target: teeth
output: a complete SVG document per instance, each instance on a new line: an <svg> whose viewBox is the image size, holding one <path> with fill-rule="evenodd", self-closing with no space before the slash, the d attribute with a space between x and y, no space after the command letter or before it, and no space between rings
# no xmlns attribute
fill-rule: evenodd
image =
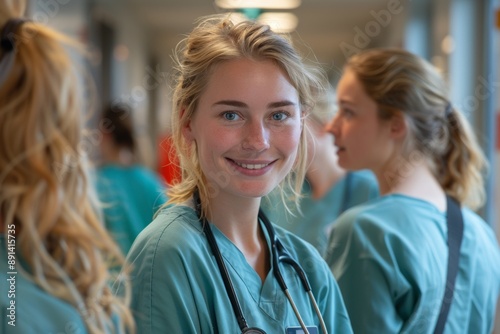
<svg viewBox="0 0 500 334"><path fill-rule="evenodd" d="M270 164L247 164L241 163L243 164L237 163L240 166L244 168L253 170L256 169L261 169L269 165Z"/></svg>

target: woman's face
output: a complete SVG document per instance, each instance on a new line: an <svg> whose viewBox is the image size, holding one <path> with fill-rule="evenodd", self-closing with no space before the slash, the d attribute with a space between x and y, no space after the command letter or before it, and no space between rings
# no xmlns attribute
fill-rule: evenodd
<svg viewBox="0 0 500 334"><path fill-rule="evenodd" d="M221 63L213 71L192 118L184 129L184 134L188 142L196 143L200 165L206 177L213 196L226 195L244 197L260 197L265 195L277 186L291 170L296 158L302 129L301 112L298 93L278 66L270 61L253 61L246 59L238 59Z"/></svg>
<svg viewBox="0 0 500 334"><path fill-rule="evenodd" d="M393 147L393 143L390 135L390 122L380 120L377 114L377 105L375 101L369 97L355 75L351 70L346 69L339 82L337 88L337 94L338 112L327 128L335 137L335 145L337 146L338 162L341 167L349 170L370 169L376 172L384 168L390 157Z"/></svg>

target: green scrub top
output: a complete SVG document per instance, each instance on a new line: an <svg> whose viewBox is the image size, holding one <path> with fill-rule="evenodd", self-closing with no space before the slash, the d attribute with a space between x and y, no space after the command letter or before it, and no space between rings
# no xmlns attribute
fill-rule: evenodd
<svg viewBox="0 0 500 334"><path fill-rule="evenodd" d="M398 194L385 196L347 211L334 223L326 259L337 280L343 295L355 333L433 333L444 294L448 256L446 215L429 202ZM448 334L465 333L481 333L488 334L492 332L496 303L500 293L500 252L498 243L491 228L477 215L467 208L463 208L464 231L454 295L444 332Z"/></svg>
<svg viewBox="0 0 500 334"><path fill-rule="evenodd" d="M132 266L132 306L139 333L240 333L239 328L218 267L191 202L187 205L178 205L163 209L157 217L137 238L128 255L128 260ZM299 325L291 306L270 270L264 282L247 262L242 252L215 227L211 225L245 317L249 326L262 328L268 333L285 333L286 328ZM352 333L348 317L337 285L326 263L314 248L289 232L277 227L276 234L292 256L301 264L309 280L313 292L330 333ZM319 321L295 271L289 265L281 263L280 267L291 294L306 325L320 328Z"/></svg>
<svg viewBox="0 0 500 334"><path fill-rule="evenodd" d="M379 192L377 180L371 171L363 170L364 171L349 172L342 178L336 182L326 194L321 199L316 199L312 198L312 190L310 185L307 181L304 183L302 191L303 197L300 202L301 213L296 210L292 210L293 215L289 212L285 208L279 191L273 191L267 197L262 200L262 208L272 222L286 229L312 244L323 255L325 254L328 242L328 236L333 223L342 212L356 205L363 203L379 196Z"/></svg>
<svg viewBox="0 0 500 334"><path fill-rule="evenodd" d="M106 165L96 171L96 185L99 198L102 203L105 223L108 230L120 247L123 253L127 254L133 242L139 233L153 220L153 216L160 206L166 202L167 198L165 194L165 184L155 173L144 167L137 165L129 167L124 167L116 165Z"/></svg>
<svg viewBox="0 0 500 334"><path fill-rule="evenodd" d="M62 333L73 334L83 334L87 333L86 327L80 314L71 304L48 293L24 275L20 268L20 263L18 257L14 264L8 262L8 253L5 235L0 234L0 333L11 334L15 334L42 333L47 334L51 333L56 334ZM9 267L11 265L15 266L15 268Z"/></svg>

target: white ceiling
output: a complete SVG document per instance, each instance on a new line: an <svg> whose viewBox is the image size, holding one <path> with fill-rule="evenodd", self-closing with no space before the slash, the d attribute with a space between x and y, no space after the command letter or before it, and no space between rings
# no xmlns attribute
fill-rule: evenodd
<svg viewBox="0 0 500 334"><path fill-rule="evenodd" d="M292 37L298 41L297 46L303 53L308 53L309 58L315 57L331 75L338 71L346 57L340 45L360 46L356 39L359 30L364 31L368 27L376 28L377 24L380 29L367 38L370 42L369 46L401 46L404 38L404 26L408 16L410 4L406 1L390 0L302 0L302 4L297 8L290 11L299 18L299 24ZM116 6L122 10L127 9L143 24L151 39L151 44L157 54L170 52L183 36L193 28L195 20L201 16L223 12L223 10L216 7L213 1L209 0L96 0L95 3L105 5L108 9ZM389 12L388 24L384 27L375 20L374 13ZM395 9L400 10L397 14L391 14Z"/></svg>

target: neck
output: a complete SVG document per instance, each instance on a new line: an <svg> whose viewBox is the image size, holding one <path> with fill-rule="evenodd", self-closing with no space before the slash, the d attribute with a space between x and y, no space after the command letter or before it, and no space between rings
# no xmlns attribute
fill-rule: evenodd
<svg viewBox="0 0 500 334"><path fill-rule="evenodd" d="M313 158L310 165L307 170L306 177L311 186L313 199L322 199L328 192L339 180L345 176L346 172L345 170L338 166L335 152L327 154L319 154Z"/></svg>
<svg viewBox="0 0 500 334"><path fill-rule="evenodd" d="M391 164L389 168L384 168L375 173L379 184L381 195L385 195L397 193L417 198L429 202L435 206L441 211L445 211L446 207L446 202L445 193L441 186L432 173L425 161L421 159L412 163L408 163L405 159L399 159L396 162Z"/></svg>
<svg viewBox="0 0 500 334"><path fill-rule="evenodd" d="M258 220L258 213L260 205L260 198L234 198L236 197L225 198L219 196L211 199L210 212L209 220L243 253L247 261L259 275L263 282L270 268L269 259L269 252L266 240Z"/></svg>
<svg viewBox="0 0 500 334"><path fill-rule="evenodd" d="M320 199L324 197L328 192L341 178L345 176L346 171L338 167L333 166L330 168L325 168L325 167L312 170L309 170L306 175L307 181L310 183L312 191L312 199Z"/></svg>
<svg viewBox="0 0 500 334"><path fill-rule="evenodd" d="M134 157L133 152L128 149L117 147L119 146L108 144L110 145L102 147L102 160L104 164L115 164L119 165L126 166L132 165L134 161Z"/></svg>

